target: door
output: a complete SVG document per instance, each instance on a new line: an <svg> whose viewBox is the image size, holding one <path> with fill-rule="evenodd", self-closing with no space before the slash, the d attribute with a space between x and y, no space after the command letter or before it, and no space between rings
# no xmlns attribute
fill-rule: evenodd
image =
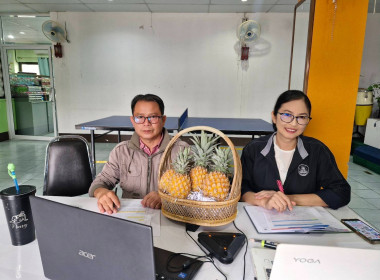
<svg viewBox="0 0 380 280"><path fill-rule="evenodd" d="M57 127L54 85L52 70L51 46L35 45L25 45L20 47L8 46L2 48L2 54L5 94L6 98L9 135L11 139L21 139L48 140L57 135Z"/></svg>

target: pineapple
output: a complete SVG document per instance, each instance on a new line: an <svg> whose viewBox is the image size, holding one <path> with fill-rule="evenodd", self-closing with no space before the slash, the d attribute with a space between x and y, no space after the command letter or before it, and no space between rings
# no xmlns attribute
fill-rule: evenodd
<svg viewBox="0 0 380 280"><path fill-rule="evenodd" d="M216 153L212 156L212 170L206 177L205 184L206 186L203 193L205 197L206 196L215 198L218 201L222 201L226 199L229 193L230 189L230 184L229 180L227 176L229 163L232 161L231 152L230 148L226 149L222 149L218 147L215 150Z"/></svg>
<svg viewBox="0 0 380 280"><path fill-rule="evenodd" d="M192 185L192 191L199 191L204 189L204 181L208 172L207 168L210 162L212 155L217 144L215 143L219 137L217 135L216 137L211 134L206 134L203 130L200 137L195 136L190 140L194 143L193 150L194 167L191 169L190 174Z"/></svg>
<svg viewBox="0 0 380 280"><path fill-rule="evenodd" d="M169 169L165 171L165 172L161 177L159 183L159 189L164 192L167 193L168 193L168 188L169 190L171 182L173 175L174 177L175 172L173 169Z"/></svg>
<svg viewBox="0 0 380 280"><path fill-rule="evenodd" d="M173 169L170 169L165 172L161 178L160 183L160 188L164 189L168 194L174 197L183 199L187 197L191 190L191 180L189 175L190 165L191 160L192 156L190 153L190 147L187 147L178 153L176 160L172 164ZM171 177L171 180L168 178Z"/></svg>

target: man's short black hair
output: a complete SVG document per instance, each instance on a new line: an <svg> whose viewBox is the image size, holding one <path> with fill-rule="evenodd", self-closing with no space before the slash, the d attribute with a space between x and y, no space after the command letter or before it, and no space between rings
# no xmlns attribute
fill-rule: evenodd
<svg viewBox="0 0 380 280"><path fill-rule="evenodd" d="M164 108L165 108L163 100L158 96L153 94L148 94L142 95L144 94L139 94L134 97L131 103L132 116L134 113L134 111L136 103L139 101L155 102L159 105L159 109L160 109L162 115L164 115Z"/></svg>

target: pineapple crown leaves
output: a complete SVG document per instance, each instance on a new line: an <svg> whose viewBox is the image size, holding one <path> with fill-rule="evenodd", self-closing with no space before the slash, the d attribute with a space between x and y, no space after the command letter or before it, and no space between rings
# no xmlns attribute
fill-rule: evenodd
<svg viewBox="0 0 380 280"><path fill-rule="evenodd" d="M192 160L192 154L189 152L191 151L190 147L187 147L182 150L179 151L175 160L172 164L172 166L175 171L176 172L182 174L188 174L190 170L191 166L190 164Z"/></svg>
<svg viewBox="0 0 380 280"><path fill-rule="evenodd" d="M219 143L216 143L220 136L216 136L212 134L208 134L203 131L202 129L200 137L194 135L192 139L189 139L193 142L194 146L192 146L194 161L195 166L207 167L209 163L214 150L218 144Z"/></svg>
<svg viewBox="0 0 380 280"><path fill-rule="evenodd" d="M222 172L222 173L226 174L228 173L229 165L232 160L232 155L231 150L230 148L224 149L220 149L222 148L218 147L215 149L216 153L212 156L212 161L213 163L212 167L212 171Z"/></svg>

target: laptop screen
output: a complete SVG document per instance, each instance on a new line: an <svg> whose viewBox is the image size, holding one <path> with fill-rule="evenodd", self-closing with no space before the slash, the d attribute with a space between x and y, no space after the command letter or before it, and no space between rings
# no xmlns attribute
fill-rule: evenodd
<svg viewBox="0 0 380 280"><path fill-rule="evenodd" d="M30 199L43 268L46 277L52 279L133 279L156 279L153 248L152 228L149 226L66 205L37 197L31 196Z"/></svg>

